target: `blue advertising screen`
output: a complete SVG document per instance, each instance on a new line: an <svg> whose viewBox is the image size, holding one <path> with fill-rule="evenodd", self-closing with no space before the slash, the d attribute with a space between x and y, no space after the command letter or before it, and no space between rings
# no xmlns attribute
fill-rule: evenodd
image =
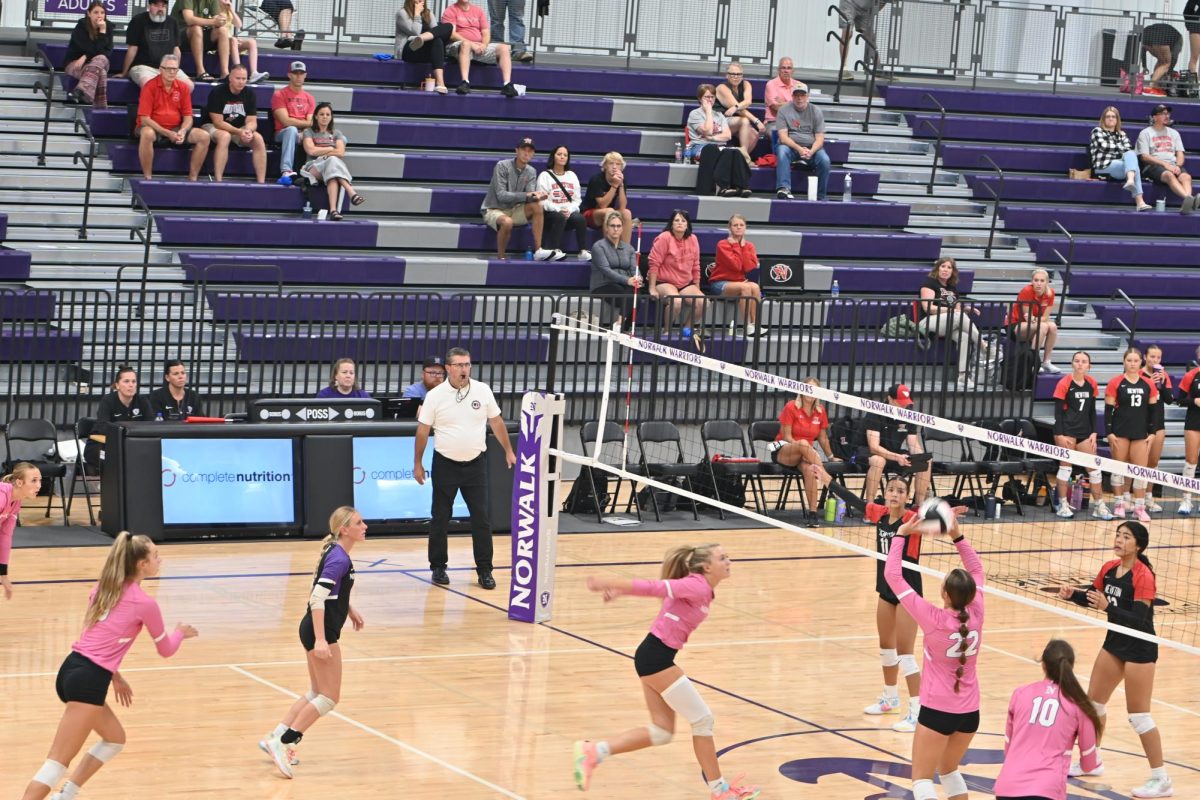
<svg viewBox="0 0 1200 800"><path fill-rule="evenodd" d="M428 519L431 515L432 486L428 476L431 468L433 448L432 436L421 461L428 475L424 486L417 484L412 473L414 458L414 436L378 437L357 437L353 437L353 503L365 520L393 520ZM461 494L456 496L452 512L454 518L466 518L469 514Z"/></svg>
<svg viewBox="0 0 1200 800"><path fill-rule="evenodd" d="M233 439L165 438L161 441L163 521L165 525L228 524L294 524L296 520L296 480L292 439Z"/></svg>

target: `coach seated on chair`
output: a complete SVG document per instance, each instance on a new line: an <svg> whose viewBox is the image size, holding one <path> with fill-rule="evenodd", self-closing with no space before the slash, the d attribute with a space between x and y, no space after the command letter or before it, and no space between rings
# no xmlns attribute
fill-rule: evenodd
<svg viewBox="0 0 1200 800"><path fill-rule="evenodd" d="M913 456L925 454L916 426L911 423L889 417L871 414L867 416L864 422L867 443L865 448L860 448L856 461L867 460L868 471L864 487L864 497L870 503L879 493L885 467L894 472L914 472ZM924 500L931 481L932 462L923 458L926 462L924 467L915 473L915 491L910 495L916 504ZM902 408L910 408L913 402L909 388L903 384L895 384L887 390L886 402L890 405Z"/></svg>
<svg viewBox="0 0 1200 800"><path fill-rule="evenodd" d="M166 420L185 420L191 416L203 416L201 403L196 391L188 386L188 375L186 366L179 360L166 361L164 372L164 385L150 392L149 399L151 410L156 419L159 414Z"/></svg>
<svg viewBox="0 0 1200 800"><path fill-rule="evenodd" d="M191 143L193 148L188 177L189 181L196 181L208 150L210 139L206 133L193 127L193 109L190 89L183 81L176 79L179 72L179 56L167 55L162 58L159 75L147 81L143 86L139 97L135 135L139 142L138 151L143 174L147 180L153 177L154 147L159 143L176 147Z"/></svg>

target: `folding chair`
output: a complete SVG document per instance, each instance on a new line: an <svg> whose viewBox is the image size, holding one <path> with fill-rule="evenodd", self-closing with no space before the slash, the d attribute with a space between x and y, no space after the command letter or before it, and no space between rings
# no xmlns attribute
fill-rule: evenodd
<svg viewBox="0 0 1200 800"><path fill-rule="evenodd" d="M776 440L779 432L780 424L777 420L752 421L749 428L751 443L760 459L757 474L760 489L765 503L765 486L762 478L778 478L780 482L774 510L782 510L786 505L793 482L800 480L801 475L793 468L779 464L771 459L767 446Z"/></svg>
<svg viewBox="0 0 1200 800"><path fill-rule="evenodd" d="M605 473L610 481L615 477L616 482L608 496L607 508L603 504L596 485L594 472L590 469L582 471L578 480L583 480L586 473L588 483L587 488L596 506L597 522L603 522L603 513L614 513L622 485L626 480L622 477ZM613 443L624 444L625 438L623 430L617 423L609 421L604 423L601 445L601 461L615 467L620 465L605 459L605 445ZM593 451L599 425L595 420L584 424L580 432L583 455L590 455ZM630 480L630 496L625 509L627 514L631 506L636 509L639 522L642 521L640 506L637 502L635 488Z"/></svg>
<svg viewBox="0 0 1200 800"><path fill-rule="evenodd" d="M85 447L79 446L77 450L74 466L74 470L70 493L67 501L68 515L72 505L78 484L82 482L88 511L90 524L95 527L96 521L89 478L99 479L99 470L86 463L83 455ZM96 418L84 417L77 421L74 430L77 442L86 442L93 432L96 422ZM96 497L99 501L98 491Z"/></svg>
<svg viewBox="0 0 1200 800"><path fill-rule="evenodd" d="M15 464L23 461L32 463L40 470L43 480L43 491L49 490L45 516L49 518L54 492L54 482L57 480L64 524L69 526L67 494L64 485L67 466L59 456L57 444L57 431L52 423L44 419L23 418L9 422L4 434L7 456L3 471L9 473Z"/></svg>
<svg viewBox="0 0 1200 800"><path fill-rule="evenodd" d="M680 433L673 423L664 421L641 422L636 429L640 455L640 462L646 476L660 480L667 479L682 478L687 491L695 493L692 479L699 475L700 465L684 463ZM661 520L656 491L652 489L649 493L657 522ZM692 508L694 520L698 521L698 505L694 499L687 498ZM661 460L653 460L652 455L661 452L665 457ZM665 460L673 450L675 454L674 460Z"/></svg>
<svg viewBox="0 0 1200 800"><path fill-rule="evenodd" d="M943 457L935 457L932 463L931 488L936 495L942 494L936 488L937 476L947 476L954 478L950 494L962 498L964 490L970 491L982 500L985 490L982 477L987 474L982 463L974 458L970 443L964 438L932 428L924 430L924 438L927 443L948 443L947 451ZM980 510L977 504L973 513L979 517ZM957 455L952 451L957 449Z"/></svg>
<svg viewBox="0 0 1200 800"><path fill-rule="evenodd" d="M1054 459L1039 457L1026 453L1022 458L1028 478L1025 491L1030 495L1035 495L1039 487L1045 486L1048 497L1052 495L1053 485L1048 475L1057 472L1058 462ZM1002 432L1034 441L1037 441L1037 431L1031 419L1003 419L1000 427Z"/></svg>
<svg viewBox="0 0 1200 800"><path fill-rule="evenodd" d="M1025 473L1027 467L1017 451L994 444L989 444L980 461L986 474L992 479L986 495L994 497L1003 477L1007 477L1005 490L997 502L1002 504L1005 499L1011 499L1016 508L1018 515L1024 515L1021 499L1023 490L1021 478ZM1001 430L1000 424L993 420L976 422L978 426L997 431ZM1010 493L1011 486L1011 498L1007 497Z"/></svg>
<svg viewBox="0 0 1200 800"><path fill-rule="evenodd" d="M740 480L742 486L750 488L756 510L765 514L765 501L757 480L760 466L757 462L736 462L714 461L714 456L727 455L744 459L753 457L741 426L734 420L705 421L701 427L701 438L705 453L705 461L717 500L729 503L729 499L720 496L718 476L726 477L733 476ZM718 507L720 519L725 520L724 510Z"/></svg>

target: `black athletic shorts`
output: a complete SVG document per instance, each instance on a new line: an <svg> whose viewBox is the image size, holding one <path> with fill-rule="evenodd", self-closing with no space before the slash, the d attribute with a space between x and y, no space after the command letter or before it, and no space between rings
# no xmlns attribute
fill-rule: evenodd
<svg viewBox="0 0 1200 800"><path fill-rule="evenodd" d="M940 734L947 736L957 733L975 733L978 729L980 721L980 711L961 713L954 713L937 710L923 705L919 711L918 722L928 728Z"/></svg>
<svg viewBox="0 0 1200 800"><path fill-rule="evenodd" d="M72 651L62 663L56 679L56 691L59 698L63 703L78 702L99 706L105 705L107 695L111 682L113 673L98 665L79 653Z"/></svg>
<svg viewBox="0 0 1200 800"><path fill-rule="evenodd" d="M1156 663L1158 659L1158 644L1110 631L1107 635L1102 648L1118 659L1131 663Z"/></svg>
<svg viewBox="0 0 1200 800"><path fill-rule="evenodd" d="M306 613L299 626L299 634L300 640L306 651L312 651L315 646L315 635L311 613ZM325 615L325 641L330 645L336 644L340 638L340 633L345 623L345 619L337 620L327 611Z"/></svg>
<svg viewBox="0 0 1200 800"><path fill-rule="evenodd" d="M664 644L659 638L652 634L648 634L635 651L634 660L635 669L639 677L644 677L656 674L673 666L675 657L678 651Z"/></svg>

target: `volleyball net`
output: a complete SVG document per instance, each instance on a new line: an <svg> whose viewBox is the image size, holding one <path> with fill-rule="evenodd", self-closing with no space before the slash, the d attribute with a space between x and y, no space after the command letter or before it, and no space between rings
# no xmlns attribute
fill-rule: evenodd
<svg viewBox="0 0 1200 800"><path fill-rule="evenodd" d="M924 491L968 508L963 523L987 567L987 592L1080 622L1117 631L1200 655L1200 624L1199 519L1177 514L1185 495L1200 496L1200 481L1180 475L1181 457L1172 471L1132 465L1111 459L1102 436L1098 454L1087 454L1053 445L1052 410L1029 418L950 419L923 413L921 376L911 378L911 405L895 405L882 396L864 397L805 382L807 372L801 364L791 376L755 370L679 345L679 339L639 338L560 315L553 326L559 338L597 343L604 354L594 389L599 392L595 418L565 431L560 420L547 450L554 462L553 479L541 499L556 514L565 491L554 493L562 462L579 466L576 491L593 496L594 518L672 519L686 530L698 515L725 514L727 528L768 527L790 531L837 549L880 560L873 525L863 522L863 503L877 501L888 478L899 477L908 482L910 504L920 503ZM1062 585L1085 590L1114 555L1114 538L1122 518L1107 520L1094 515L1116 511L1124 494L1143 494L1150 518L1148 556L1157 576L1153 636L1109 623L1104 614L1058 598ZM820 468L787 466L771 456L780 412L790 402L811 399L825 409L834 457ZM665 420L635 398L646 393L645 381L669 375L675 390L696 392L699 407L720 412L737 393L755 393L761 414L751 419L694 418ZM869 427L892 439L914 436L929 460L884 464L882 482L873 486L866 432ZM959 563L956 550L942 539L924 548L919 571L938 578ZM1135 499L1125 499L1125 520L1135 521ZM1075 516L1058 516L1064 502ZM514 495L514 532L520 511ZM806 471L817 483L805 488Z"/></svg>

